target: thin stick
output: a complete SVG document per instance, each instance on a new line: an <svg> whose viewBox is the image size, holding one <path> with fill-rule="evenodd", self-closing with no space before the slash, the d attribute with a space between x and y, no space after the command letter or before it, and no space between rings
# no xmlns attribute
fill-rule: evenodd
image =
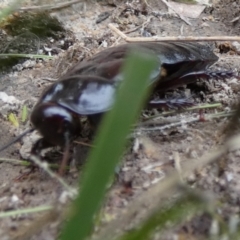
<svg viewBox="0 0 240 240"><path fill-rule="evenodd" d="M146 27L151 21L153 17L152 16L148 18L144 23L139 26L136 27L132 29L128 29L130 30L124 32L124 34L126 34L131 33L141 28L143 29L146 28Z"/></svg>
<svg viewBox="0 0 240 240"><path fill-rule="evenodd" d="M111 22L108 26L110 29L116 33L121 37L127 42L171 42L177 42L175 41L184 42L182 41L186 42L191 41L191 42L196 41L240 41L240 36L213 36L209 37L203 36L205 37L188 36L168 37L129 37L121 31L115 27Z"/></svg>
<svg viewBox="0 0 240 240"><path fill-rule="evenodd" d="M44 205L40 206L30 208L20 209L19 209L11 211L5 212L0 212L0 218L12 217L17 215L24 214L32 213L36 213L44 211L48 211L53 209L53 206L49 205Z"/></svg>
<svg viewBox="0 0 240 240"><path fill-rule="evenodd" d="M194 110L199 110L203 109L214 108L220 107L223 105L220 103L214 103L212 104L205 104L197 106L195 106L178 110L175 110L163 112L159 114L157 114L153 116L148 117L142 120L143 121L139 123L138 126L142 126L148 124L150 120L152 123L152 121L162 117L167 116L174 114L180 113L187 112Z"/></svg>
<svg viewBox="0 0 240 240"><path fill-rule="evenodd" d="M56 82L57 80L57 78L51 78L46 77L42 78L36 79L36 82L38 82L38 80L42 80L50 82Z"/></svg>
<svg viewBox="0 0 240 240"><path fill-rule="evenodd" d="M137 132L142 131L161 131L165 129L168 129L173 127L180 126L184 124L189 124L195 122L199 122L199 116L197 117L193 117L187 120L184 120L168 124L163 126L149 127L142 127L138 128ZM236 112L221 112L219 113L208 115L205 116L205 121L208 121L216 118L231 117ZM157 122L156 123L157 125Z"/></svg>
<svg viewBox="0 0 240 240"><path fill-rule="evenodd" d="M19 8L19 10L24 11L39 10L43 10L45 9L50 10L54 10L67 7L73 4L80 2L83 2L80 0L73 0L73 1L58 3L60 4L48 5L37 6L23 7Z"/></svg>
<svg viewBox="0 0 240 240"><path fill-rule="evenodd" d="M66 144L63 155L63 157L59 170L59 175L62 176L65 174L66 168L68 162L69 156L70 146L69 148L69 144L70 143Z"/></svg>
<svg viewBox="0 0 240 240"><path fill-rule="evenodd" d="M74 141L74 143L78 143L77 144L89 147L93 148L94 146L94 145L80 141Z"/></svg>
<svg viewBox="0 0 240 240"><path fill-rule="evenodd" d="M76 189L75 189L70 186L59 176L52 171L51 170L48 166L49 165L45 162L41 162L36 156L32 155L30 156L30 160L31 160L38 166L49 174L52 178L57 180L66 190L72 194L76 195Z"/></svg>

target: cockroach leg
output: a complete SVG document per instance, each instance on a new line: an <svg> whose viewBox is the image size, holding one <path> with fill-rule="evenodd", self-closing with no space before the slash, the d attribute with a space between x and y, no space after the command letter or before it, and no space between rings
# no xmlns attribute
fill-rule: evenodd
<svg viewBox="0 0 240 240"><path fill-rule="evenodd" d="M50 143L43 138L42 138L38 140L33 146L31 150L31 155L40 156L41 151L44 149L51 147L55 146L54 145Z"/></svg>
<svg viewBox="0 0 240 240"><path fill-rule="evenodd" d="M180 86L185 85L196 82L197 79L207 79L207 80L211 78L216 79L223 79L235 77L235 78L240 79L240 77L230 71L217 71L219 72L208 71L204 70L204 71L191 72L184 75L180 77L176 78L169 79L165 81L164 80L159 82L157 88L158 89L161 91L162 90L166 90L175 88Z"/></svg>
<svg viewBox="0 0 240 240"><path fill-rule="evenodd" d="M61 164L58 171L59 175L62 176L65 174L67 165L68 163L69 157L70 145L68 144L65 148L63 153L63 157L61 163Z"/></svg>
<svg viewBox="0 0 240 240"><path fill-rule="evenodd" d="M35 171L36 168L37 167L32 165L28 171L24 173L21 174L15 178L14 177L14 181L19 182L23 181L24 180L28 177Z"/></svg>

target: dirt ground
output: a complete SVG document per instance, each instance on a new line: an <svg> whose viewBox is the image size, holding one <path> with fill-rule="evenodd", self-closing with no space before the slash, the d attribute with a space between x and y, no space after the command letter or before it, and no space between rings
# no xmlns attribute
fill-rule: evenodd
<svg viewBox="0 0 240 240"><path fill-rule="evenodd" d="M0 100L1 118L1 137L0 142L2 146L18 134L29 127L29 122L21 124L17 130L7 119L8 112L14 112L20 119L22 106L26 105L30 112L44 88L60 77L72 66L85 58L89 57L105 48L124 43L122 39L109 29L108 23L116 23L121 31L126 32L128 36L177 36L181 35L202 36L210 36L239 35L240 27L239 13L240 7L237 0L221 0L206 8L202 14L196 19L190 19L191 26L173 14L169 13L165 4L159 1L147 1L147 5L136 1L118 1L80 3L51 13L51 15L57 17L64 27L68 30L68 34L63 34L57 41L50 37L39 43L43 53L49 52L54 56L54 60L25 60L13 66L10 71L4 69L0 75L0 92L4 92L9 96L15 96L13 103L5 103ZM117 217L119 211L124 208L140 194L158 182L165 178L173 167L173 163L177 153L181 161L186 162L193 158L195 162L205 153L224 142L225 138L224 130L229 118L219 118L210 121L189 123L157 131L146 130L146 125L139 127L140 134L132 141L131 150L126 152L119 170L118 177L111 188L103 216L103 222L106 223ZM60 205L67 202L66 191L61 185L42 171L36 171L24 179L16 180L21 174L28 171L27 167L14 163L2 161L0 165L0 211L6 211L43 205L50 205L58 201ZM223 156L222 161L208 166L186 178L190 185L213 193L220 203L219 210L221 219L227 222L231 220L232 216L239 215L240 209L240 174L240 152L238 150ZM209 103L218 102L222 103L222 107L212 110L205 110L208 114L231 110L239 97L239 83L235 77L227 79L219 80L211 79L207 81L201 80L181 90L175 90L174 94L191 95L196 103ZM182 239L205 239L209 234L213 220L211 216L201 215L192 221L178 228L173 232L167 233L165 238L158 236L153 239L179 239L183 235ZM220 59L212 68L218 70L228 70L233 71L238 75L240 70L239 57L240 49L237 44L214 42L209 44ZM38 219L41 213L30 214L20 214L15 217L0 219L0 239L25 239L20 237L34 220ZM22 159L27 158L32 144L39 137L36 132L23 138L21 142L15 144L6 150L0 153L0 158ZM55 239L61 227L60 221L54 220L27 239L33 240ZM186 121L199 115L198 110L166 117L164 121L168 124L179 119ZM70 171L64 178L70 186L76 186L79 177L78 170L73 166ZM74 158L77 162L78 168L83 162L90 147L81 146L77 148ZM145 116L153 113L145 110L142 115ZM154 122L154 126L160 126L159 120ZM62 158L56 153L53 158ZM5 33L1 33L0 37L6 37ZM84 132L80 138L85 139ZM105 16L105 20L100 19Z"/></svg>

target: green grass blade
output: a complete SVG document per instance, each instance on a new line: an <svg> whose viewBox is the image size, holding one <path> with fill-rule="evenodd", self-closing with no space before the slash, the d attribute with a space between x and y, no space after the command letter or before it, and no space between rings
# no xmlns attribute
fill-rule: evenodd
<svg viewBox="0 0 240 240"><path fill-rule="evenodd" d="M38 213L44 211L48 211L53 209L53 206L49 205L41 205L43 206L39 206L31 208L20 209L12 210L13 211L0 212L0 220L1 218L12 217L16 217L18 215L23 214Z"/></svg>
<svg viewBox="0 0 240 240"><path fill-rule="evenodd" d="M10 14L16 9L20 6L19 5L25 0L16 0L12 2L9 6L10 7L6 7L0 11L0 21L1 23L2 19L6 17Z"/></svg>
<svg viewBox="0 0 240 240"><path fill-rule="evenodd" d="M180 222L189 218L197 213L206 209L207 203L205 199L198 195L190 192L185 194L179 199L170 207L160 209L155 211L146 221L141 224L140 228L132 232L126 234L118 240L145 240L149 239L154 231L158 230L158 235L162 231L166 229L167 225L171 222L171 227Z"/></svg>
<svg viewBox="0 0 240 240"><path fill-rule="evenodd" d="M21 119L22 123L25 123L27 119L28 115L28 110L26 105L24 105L22 109Z"/></svg>
<svg viewBox="0 0 240 240"><path fill-rule="evenodd" d="M15 114L14 113L10 113L8 116L8 120L12 123L11 124L18 128L19 127L19 123L17 118Z"/></svg>
<svg viewBox="0 0 240 240"><path fill-rule="evenodd" d="M0 54L0 58L12 57L19 58L32 58L36 59L40 58L45 59L52 59L55 57L46 55L38 54L23 54L7 53L2 53L4 54Z"/></svg>
<svg viewBox="0 0 240 240"><path fill-rule="evenodd" d="M112 175L126 144L127 140L126 138L131 126L135 121L146 98L146 92L151 71L155 66L156 62L153 57L145 54L131 54L127 60L123 71L124 75L124 80L117 94L115 106L103 120L103 122L99 129L99 133L94 144L96 146L91 153L88 159L82 181L79 195L76 200L72 213L73 215L63 232L61 239L64 240L83 240L88 236L93 228L94 216L97 212L103 199L107 184Z"/></svg>

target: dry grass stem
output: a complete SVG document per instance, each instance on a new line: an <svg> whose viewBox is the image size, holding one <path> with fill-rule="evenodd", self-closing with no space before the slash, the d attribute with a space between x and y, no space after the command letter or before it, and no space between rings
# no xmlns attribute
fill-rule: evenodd
<svg viewBox="0 0 240 240"><path fill-rule="evenodd" d="M121 31L115 27L111 22L108 26L109 26L109 28L120 36L127 42L171 42L177 42L175 41L184 42L188 42L188 41L192 42L197 41L240 41L240 36L213 36L209 37L203 36L205 37L187 36L167 37L129 37Z"/></svg>
<svg viewBox="0 0 240 240"><path fill-rule="evenodd" d="M183 118L181 121L174 122L174 119L170 120L172 119L168 120L171 122L168 124L166 124L162 126L144 127L140 127L136 130L139 132L140 131L161 131L165 129L170 129L168 128L176 127L182 125L191 123L200 121L200 117L198 116L196 117L192 117L184 120ZM204 121L209 121L213 119L218 118L231 117L235 111L230 111L232 112L222 112L214 114L204 115ZM159 124L156 120L154 124ZM154 122L151 122L148 124L152 124ZM164 122L167 123L167 122L168 121ZM142 124L141 126L143 126ZM161 121L160 122L161 124Z"/></svg>
<svg viewBox="0 0 240 240"><path fill-rule="evenodd" d="M53 5L52 4L48 5L35 6L25 7L21 7L18 9L22 11L26 11L43 10L54 10L64 8L76 3L83 2L80 0L73 0L73 1L58 3L57 3Z"/></svg>
<svg viewBox="0 0 240 240"><path fill-rule="evenodd" d="M72 195L76 195L76 189L73 188L66 183L63 178L54 173L48 166L49 165L45 162L41 162L37 157L32 155L31 157L30 157L33 162L42 169L48 173L51 177L59 182L68 192L74 194Z"/></svg>

